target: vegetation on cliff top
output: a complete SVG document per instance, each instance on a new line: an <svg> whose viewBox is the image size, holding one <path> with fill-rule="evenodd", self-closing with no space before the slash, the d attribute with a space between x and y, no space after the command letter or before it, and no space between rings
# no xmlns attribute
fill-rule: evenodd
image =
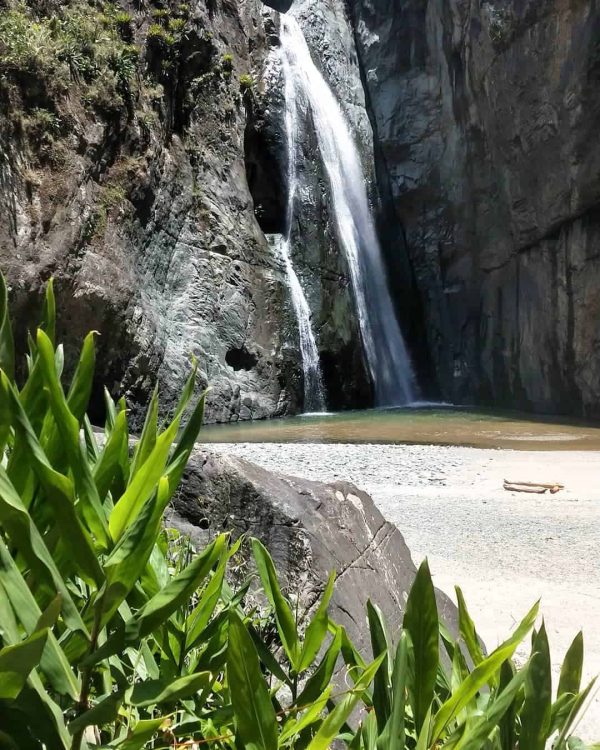
<svg viewBox="0 0 600 750"><path fill-rule="evenodd" d="M250 543L268 611L256 605L261 599L250 578L233 590L226 573L245 541L220 534L203 550L193 550L189 541L161 528L163 511L177 489L202 422L204 394L188 412L195 389L195 364L172 421L159 427L157 394L151 401L142 433L131 452L125 403L106 396L106 424L100 440L86 415L94 368L94 333L87 335L68 390L62 386L63 350L55 341L55 300L49 283L40 329L30 337L26 380L20 387L15 380L15 361L5 282L0 281L0 748L70 750L98 746L128 750L213 744L223 748L326 750L336 738L356 750L423 750L440 747L449 750L542 750L551 736L556 750L583 748L570 734L593 685L581 689L583 639L578 634L565 658L557 690L553 695L548 639L543 624L536 630L537 604L505 642L486 657L459 589L459 637L452 635L438 616L435 594L427 563L422 564L407 601L402 629L391 640L377 606L366 604L373 656L358 653L345 632L327 613L336 580L333 573L312 613L295 613L282 592L272 560L258 539ZM520 667L513 660L515 650L531 632L531 657ZM334 677L343 668L345 679Z"/></svg>

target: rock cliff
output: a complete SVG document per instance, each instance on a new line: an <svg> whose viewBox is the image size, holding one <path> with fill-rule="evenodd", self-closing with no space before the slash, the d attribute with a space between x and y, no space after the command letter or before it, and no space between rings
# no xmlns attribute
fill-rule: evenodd
<svg viewBox="0 0 600 750"><path fill-rule="evenodd" d="M20 332L29 326L37 292L52 274L66 317L66 354L88 327L101 330L98 379L143 405L157 377L167 405L177 397L192 353L200 359L203 381L213 386L206 414L210 422L289 414L302 408L302 373L296 323L275 241L285 230L286 158L277 10L288 11L290 0L212 0L103 3L0 0L0 266L7 273ZM452 400L594 416L600 416L599 244L600 240L600 153L594 143L600 120L600 14L595 3L578 0L297 0L294 8L316 61L338 97L359 145L399 315L426 394ZM346 264L336 239L328 187L309 114L304 107L299 202L292 229L294 263L310 305L331 408L371 404Z"/></svg>
<svg viewBox="0 0 600 750"><path fill-rule="evenodd" d="M397 232L404 232L424 311L428 346L442 397L459 402L472 401L543 411L600 416L600 303L597 292L600 282L600 153L594 138L600 126L600 14L597 4L581 0L449 0L350 0L349 5L376 140L379 178L397 222Z"/></svg>
<svg viewBox="0 0 600 750"><path fill-rule="evenodd" d="M277 43L277 14L257 0L136 3L95 5L79 0L60 5L51 0L21 4L4 2L0 54L0 265L8 277L20 342L31 322L37 294L49 276L53 275L65 322L66 360L70 363L70 345L91 327L101 332L97 381L127 395L134 408L145 403L157 378L167 406L176 399L194 354L201 363L201 381L212 386L207 408L208 421L226 421L280 415L301 410L302 376L297 329L282 262L265 235L281 232L285 213L285 165L272 158L270 137L281 154L281 108L271 111L266 89ZM325 237L330 234L317 219L301 269L320 321L319 342L327 369L327 384L338 408L369 400L369 394L345 271ZM102 410L101 390L97 388L95 409ZM277 98L277 74L272 98Z"/></svg>

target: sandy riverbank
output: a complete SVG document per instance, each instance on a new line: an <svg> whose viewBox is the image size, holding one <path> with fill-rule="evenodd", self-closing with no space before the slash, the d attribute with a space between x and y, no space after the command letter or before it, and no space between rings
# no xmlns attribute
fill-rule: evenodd
<svg viewBox="0 0 600 750"><path fill-rule="evenodd" d="M454 583L461 585L473 616L488 647L493 647L540 596L558 676L563 654L578 630L583 628L586 639L586 678L600 672L600 452L507 451L433 446L314 444L252 444L211 445L218 452L235 454L273 470L325 481L338 478L348 479L369 492L384 515L401 529L417 563L428 555L437 586L452 595ZM504 479L560 482L566 488L555 495L535 495L507 492L501 487ZM600 740L600 693L597 694L577 732L585 739Z"/></svg>

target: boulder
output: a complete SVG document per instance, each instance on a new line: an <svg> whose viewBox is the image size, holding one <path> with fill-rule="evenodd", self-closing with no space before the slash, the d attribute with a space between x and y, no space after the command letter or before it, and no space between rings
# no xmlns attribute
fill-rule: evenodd
<svg viewBox="0 0 600 750"><path fill-rule="evenodd" d="M242 534L256 536L268 547L274 559L282 584L289 595L299 598L300 612L308 612L316 603L332 570L336 570L338 575L331 606L332 619L346 627L351 638L360 650L368 654L369 640L365 606L369 598L382 609L393 635L401 624L406 597L416 572L409 550L400 531L383 517L368 494L343 481L328 484L272 473L245 460L196 449L190 461L180 491L167 515L166 523L189 535L199 547L224 530L230 530L235 538ZM455 608L443 593L438 592L438 604L441 615L451 627L455 620Z"/></svg>

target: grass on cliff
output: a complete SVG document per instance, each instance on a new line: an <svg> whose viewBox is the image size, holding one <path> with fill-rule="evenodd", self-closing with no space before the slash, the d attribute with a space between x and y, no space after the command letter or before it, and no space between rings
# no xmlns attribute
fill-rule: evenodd
<svg viewBox="0 0 600 750"><path fill-rule="evenodd" d="M439 617L428 563L421 565L407 600L401 629L390 635L379 609L367 601L365 617L371 635L371 653L360 653L329 613L336 580L333 573L311 612L297 612L283 594L271 556L260 541L218 535L203 550L194 550L188 540L162 528L163 512L178 487L202 423L204 395L195 398L195 364L172 419L159 426L157 394L152 398L141 435L131 451L126 403L106 395L106 422L101 440L86 417L94 369L94 333L86 337L70 384L63 386L63 348L56 342L55 299L50 282L39 329L30 336L24 383L15 379L15 357L4 279L0 278L0 743L2 750L74 750L97 747L125 750L212 746L234 750L325 750L336 741L354 750L544 750L550 737L556 750L579 750L585 746L571 734L594 683L582 687L583 639L579 633L566 655L557 687L552 685L550 653L544 624L536 628L536 604L505 642L486 656L459 589L458 635L451 634ZM250 545L266 609L255 604L261 599L250 578L233 590L227 581L232 559L237 566L242 547ZM515 650L530 638L530 655L521 665L514 661Z"/></svg>

